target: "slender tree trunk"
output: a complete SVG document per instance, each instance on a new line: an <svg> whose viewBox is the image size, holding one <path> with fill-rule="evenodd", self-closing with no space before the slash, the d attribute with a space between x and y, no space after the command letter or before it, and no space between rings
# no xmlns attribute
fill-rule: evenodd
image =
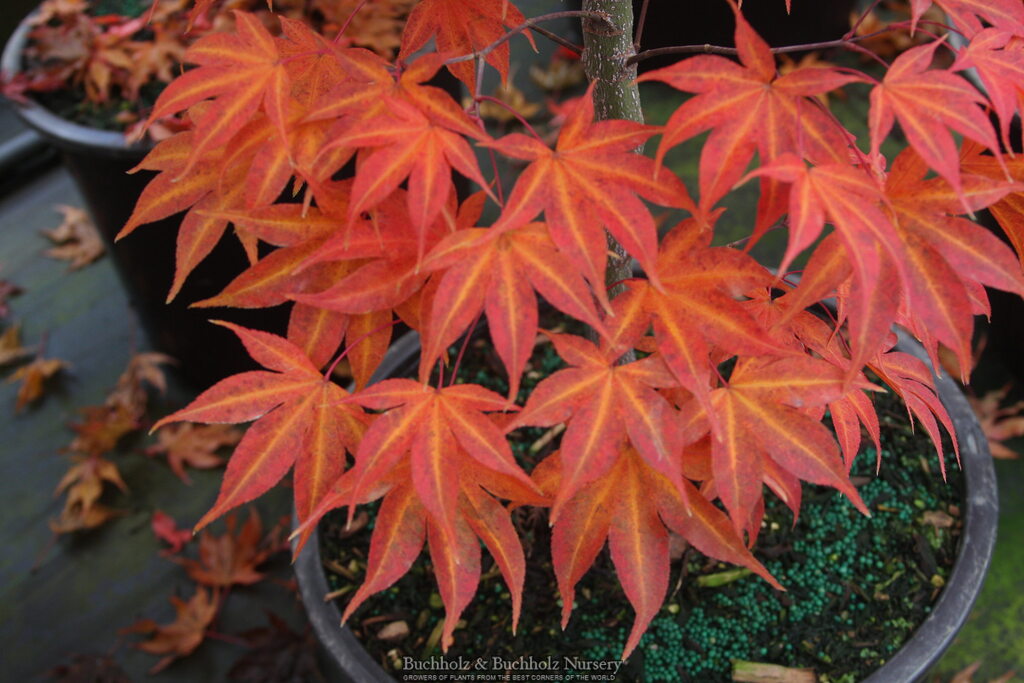
<svg viewBox="0 0 1024 683"><path fill-rule="evenodd" d="M632 0L583 0L584 11L604 12L609 15L612 26L602 21L583 19L584 50L583 63L588 78L596 83L594 90L596 119L623 119L643 122L643 114L636 80L637 72L636 65L627 65L625 60L634 54ZM620 244L609 233L608 238L609 251L616 255L608 259L605 283L609 286L632 276L629 257ZM618 294L621 288L616 288L608 291L609 298Z"/></svg>

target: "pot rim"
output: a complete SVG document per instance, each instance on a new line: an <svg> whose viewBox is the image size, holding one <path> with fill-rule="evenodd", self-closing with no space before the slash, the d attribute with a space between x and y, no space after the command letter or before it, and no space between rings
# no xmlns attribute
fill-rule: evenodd
<svg viewBox="0 0 1024 683"><path fill-rule="evenodd" d="M920 679L947 649L966 620L979 593L990 563L995 543L998 515L997 485L994 467L985 436L965 396L948 374L934 377L939 398L949 413L957 432L962 469L965 480L964 523L952 572L941 594L928 615L897 652L880 668L864 679L863 683L913 682ZM334 601L324 602L323 598L329 591L321 559L319 537L315 533L294 563L302 600L318 639L341 669L343 678L358 682L393 683L393 679L370 656L349 628L340 626L341 612ZM375 382L388 376L410 360L419 348L419 335L413 332L401 338L392 348L370 382ZM901 330L896 349L913 355L931 367L925 349Z"/></svg>
<svg viewBox="0 0 1024 683"><path fill-rule="evenodd" d="M302 551L293 563L302 601L319 642L328 652L344 680L356 683L394 683L395 679L389 676L368 653L348 627L341 625L341 612L335 601L324 602L324 597L330 590L323 567L320 549L319 533L314 532L307 541ZM409 332L403 336L390 348L381 364L371 378L370 384L386 378L412 359L420 349L419 333ZM292 551L297 545L299 540L297 536L292 542Z"/></svg>
<svg viewBox="0 0 1024 683"><path fill-rule="evenodd" d="M979 594L990 564L996 540L998 516L998 491L994 465L985 436L967 399L947 372L935 377L939 397L948 412L956 430L960 451L961 467L965 480L964 522L955 563L946 585L927 618L917 628L906 642L888 662L866 679L863 683L886 683L890 681L916 681L923 677L951 644L957 633L966 621ZM897 349L917 357L935 372L923 347L901 329Z"/></svg>
<svg viewBox="0 0 1024 683"><path fill-rule="evenodd" d="M37 102L30 99L27 103L13 102L14 108L24 123L41 134L50 142L63 150L72 151L89 150L113 157L137 159L140 153L152 149L152 143L145 140L128 144L123 133L101 130L83 126L57 116ZM0 72L15 76L23 71L22 56L31 28L28 20L37 13L37 8L23 19L8 40L0 57Z"/></svg>

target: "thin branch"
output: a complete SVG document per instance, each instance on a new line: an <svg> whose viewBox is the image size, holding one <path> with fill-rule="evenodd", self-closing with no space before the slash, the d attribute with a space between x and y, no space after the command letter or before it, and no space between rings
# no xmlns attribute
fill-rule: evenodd
<svg viewBox="0 0 1024 683"><path fill-rule="evenodd" d="M563 47L576 53L577 54L582 54L583 47L572 42L564 38L553 32L538 26L534 26L531 30Z"/></svg>
<svg viewBox="0 0 1024 683"><path fill-rule="evenodd" d="M698 45L672 46L647 50L634 55L626 60L626 64L632 64L652 58L666 55L699 53L735 56L739 54L737 48L705 44ZM883 29L864 35L825 41L784 46L769 49L774 54L779 54L815 50L822 50L837 47L857 48L856 43L889 32L903 28L902 26L893 25Z"/></svg>
<svg viewBox="0 0 1024 683"><path fill-rule="evenodd" d="M338 44L343 36L348 27L358 12L367 4L368 0L362 0L362 2L354 9L340 29L333 40L333 44Z"/></svg>
<svg viewBox="0 0 1024 683"><path fill-rule="evenodd" d="M641 40L645 26L649 2L649 0L643 0L639 16L636 22L636 28L634 38L634 47L637 52L640 48Z"/></svg>
<svg viewBox="0 0 1024 683"><path fill-rule="evenodd" d="M456 381L458 371L470 341L475 332L478 325L483 314L482 308L474 319L464 338L459 352L452 368L452 372L449 381L449 386L454 385Z"/></svg>
<svg viewBox="0 0 1024 683"><path fill-rule="evenodd" d="M873 0L873 2L866 8L844 36L844 38L851 38L855 35L857 30L865 20L869 17L876 7L880 4L881 0Z"/></svg>
<svg viewBox="0 0 1024 683"><path fill-rule="evenodd" d="M511 29L505 34L487 46L475 52L446 60L445 64L449 65L479 58L484 58L507 41L526 30L532 28L538 23L566 18L587 18L609 22L608 16L602 12L574 11L564 11L551 13L528 19L521 24Z"/></svg>
<svg viewBox="0 0 1024 683"><path fill-rule="evenodd" d="M492 148L488 148L488 152L491 162L495 178L494 182L497 193L498 204L502 207L504 206L504 199L502 183L498 166L496 153Z"/></svg>

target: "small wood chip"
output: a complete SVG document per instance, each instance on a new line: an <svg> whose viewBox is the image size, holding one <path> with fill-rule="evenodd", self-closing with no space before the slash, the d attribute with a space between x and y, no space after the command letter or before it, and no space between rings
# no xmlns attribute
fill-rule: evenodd
<svg viewBox="0 0 1024 683"><path fill-rule="evenodd" d="M802 669L785 667L768 663L750 662L734 659L732 680L745 683L817 683L817 678L813 669Z"/></svg>
<svg viewBox="0 0 1024 683"><path fill-rule="evenodd" d="M751 570L744 568L738 568L715 573L699 576L695 579L698 586L705 587L719 587L733 582L743 578L751 574Z"/></svg>
<svg viewBox="0 0 1024 683"><path fill-rule="evenodd" d="M404 620L389 623L379 630L376 635L377 639L390 642L402 640L408 636L410 632L408 624Z"/></svg>
<svg viewBox="0 0 1024 683"><path fill-rule="evenodd" d="M533 455L539 452L555 438L563 432L566 428L565 423L561 423L551 428L546 432L530 446L529 453Z"/></svg>
<svg viewBox="0 0 1024 683"><path fill-rule="evenodd" d="M924 524L932 526L937 529L943 529L952 527L954 523L954 519L948 514L944 512L936 510L937 511L926 511L923 515L922 520Z"/></svg>

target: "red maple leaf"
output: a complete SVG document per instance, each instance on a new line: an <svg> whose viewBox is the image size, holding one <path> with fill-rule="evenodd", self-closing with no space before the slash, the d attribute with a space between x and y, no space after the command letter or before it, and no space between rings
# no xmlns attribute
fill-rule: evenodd
<svg viewBox="0 0 1024 683"><path fill-rule="evenodd" d="M221 322L239 336L248 353L268 370L251 371L228 377L204 392L186 407L160 420L153 429L172 422L237 423L256 420L255 424L248 429L229 460L219 495L213 506L194 527L200 529L227 511L255 498L271 488L295 465L294 487L297 513L303 520L315 509L344 468L346 449L354 449L369 421L361 410L344 401L347 392L323 376L297 346L278 336Z"/></svg>
<svg viewBox="0 0 1024 683"><path fill-rule="evenodd" d="M403 35L399 59L405 59L422 48L433 38L436 42L438 52L456 55L468 55L485 47L503 35L505 28L513 28L524 22L524 16L512 3L505 0L421 0L410 14ZM503 81L507 78L510 50L508 41L487 55L486 60L500 72ZM474 62L466 61L448 65L450 72L464 82L471 91L475 89L476 73Z"/></svg>
<svg viewBox="0 0 1024 683"><path fill-rule="evenodd" d="M562 126L554 151L535 138L517 132L486 144L510 157L533 162L520 175L499 219L491 229L501 231L527 224L543 211L553 241L591 283L599 300L608 308L604 279L606 251L602 225L637 259L651 277L656 277L657 234L651 214L636 195L666 206L682 207L697 212L683 185L673 174L664 173L655 179L656 162L635 153L635 149L658 130L652 127L628 121L594 121L593 90L592 85Z"/></svg>

